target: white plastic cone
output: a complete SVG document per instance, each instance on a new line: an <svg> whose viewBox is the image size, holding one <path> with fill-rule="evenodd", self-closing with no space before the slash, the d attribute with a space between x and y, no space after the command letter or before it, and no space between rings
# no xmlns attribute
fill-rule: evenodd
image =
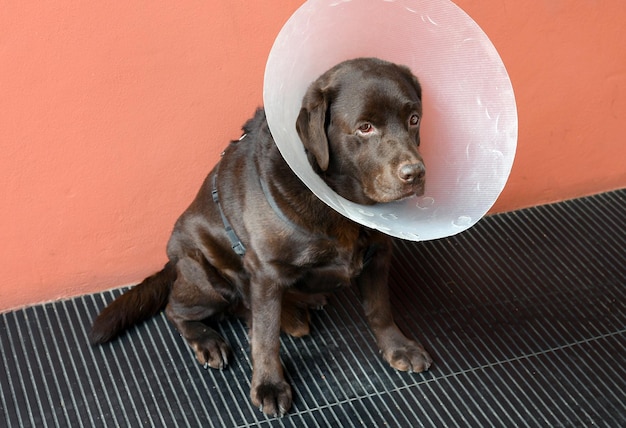
<svg viewBox="0 0 626 428"><path fill-rule="evenodd" d="M505 185L513 163L517 139L517 113L513 89L503 62L487 36L467 14L448 0L309 0L294 13L277 36L266 65L264 88L264 104L270 129L283 156L300 179L324 202L350 219L393 236L416 241L434 239L454 235L474 225L492 207ZM306 88L321 74L339 62L356 57L375 57L408 66L419 79L423 88L423 116L421 132L421 150L427 169L425 195L387 204L364 206L350 202L336 194L314 172L308 162L295 125Z"/></svg>

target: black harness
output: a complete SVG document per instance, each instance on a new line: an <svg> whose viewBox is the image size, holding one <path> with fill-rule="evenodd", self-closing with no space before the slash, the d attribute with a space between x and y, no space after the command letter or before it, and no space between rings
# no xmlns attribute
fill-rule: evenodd
<svg viewBox="0 0 626 428"><path fill-rule="evenodd" d="M244 256L246 252L246 249L244 245L238 237L224 213L219 200L219 196L217 186L218 169L219 163L216 167L212 182L212 197L217 206L226 232L229 240L230 240L231 246L235 253L241 256Z"/></svg>
<svg viewBox="0 0 626 428"><path fill-rule="evenodd" d="M219 167L219 163L217 164L212 181L212 198L217 206L226 232L232 248L237 255L244 256L246 252L246 249L244 245L237 235L225 214L220 203L218 188L217 184ZM259 176L261 187L267 201L279 218L296 230L301 230L303 229L287 217L279 207L268 188L267 183ZM243 134L238 141L242 141L248 134Z"/></svg>
<svg viewBox="0 0 626 428"><path fill-rule="evenodd" d="M212 199L217 206L228 238L235 253L241 256L245 255L246 249L244 245L239 238L227 218L221 206L217 184L219 164L216 167L212 182ZM277 216L283 221L288 224L293 228L297 230L302 230L300 226L296 224L287 217L279 207L268 188L266 182L262 179L260 179L261 187L267 201Z"/></svg>
<svg viewBox="0 0 626 428"><path fill-rule="evenodd" d="M219 162L215 169L212 181L212 198L217 207L221 217L222 221L233 251L240 256L244 256L246 252L246 248L237 235L227 218L222 208L219 197L217 183L219 168ZM304 231L301 227L288 218L279 207L271 193L265 181L259 176L260 185L267 201L277 216L288 225L297 230ZM367 265L371 260L376 250L376 246L372 245L366 249L363 259L363 266ZM246 137L246 133L238 140L241 141Z"/></svg>

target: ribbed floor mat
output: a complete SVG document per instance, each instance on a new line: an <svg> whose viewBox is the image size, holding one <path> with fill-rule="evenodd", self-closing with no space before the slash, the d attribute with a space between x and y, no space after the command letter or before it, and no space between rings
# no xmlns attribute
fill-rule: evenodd
<svg viewBox="0 0 626 428"><path fill-rule="evenodd" d="M396 320L405 332L421 340L436 361L427 374L403 374L387 367L376 349L353 290L338 293L326 309L315 314L311 335L302 339L282 338L282 359L294 392L294 404L288 415L280 419L266 418L249 404L250 359L246 327L237 320L222 322L221 331L234 348L234 361L226 371L203 371L184 342L160 315L109 345L93 348L87 344L86 333L93 318L120 290L0 314L0 343L2 350L0 377L0 426L17 427L250 427L484 427L551 427L626 426L626 190L485 218L475 227L455 237L424 243L398 242L391 280Z"/></svg>

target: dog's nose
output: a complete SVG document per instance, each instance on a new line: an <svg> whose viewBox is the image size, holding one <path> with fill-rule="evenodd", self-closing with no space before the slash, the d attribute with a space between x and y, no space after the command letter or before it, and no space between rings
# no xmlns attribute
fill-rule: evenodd
<svg viewBox="0 0 626 428"><path fill-rule="evenodd" d="M425 173L425 165L421 162L416 163L407 163L401 164L398 170L398 177L404 182L409 184L418 181L423 180Z"/></svg>

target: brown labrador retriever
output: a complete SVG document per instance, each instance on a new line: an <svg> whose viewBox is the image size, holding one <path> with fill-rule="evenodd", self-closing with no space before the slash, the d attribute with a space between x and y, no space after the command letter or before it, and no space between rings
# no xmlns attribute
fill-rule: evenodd
<svg viewBox="0 0 626 428"><path fill-rule="evenodd" d="M253 369L250 400L268 414L283 414L291 407L292 395L279 360L279 337L281 330L298 337L309 333L309 308L323 306L328 292L355 284L360 291L366 316L385 361L398 370L420 372L429 369L432 360L420 344L404 336L393 321L387 283L392 247L388 236L355 223L339 214L317 198L296 176L282 158L270 134L263 109L244 125L244 136L228 146L218 164L207 177L194 201L177 221L167 247L168 261L164 268L112 302L96 319L90 333L92 344L106 343L131 326L154 315L164 308L168 318L195 351L198 361L206 367L223 368L228 364L230 347L210 325L224 314L243 315L249 323ZM319 77L308 89L295 125L313 168L333 190L345 198L360 204L384 203L424 193L425 168L418 149L420 120L422 115L421 89L417 80L407 68L377 59L361 58L340 63Z"/></svg>

